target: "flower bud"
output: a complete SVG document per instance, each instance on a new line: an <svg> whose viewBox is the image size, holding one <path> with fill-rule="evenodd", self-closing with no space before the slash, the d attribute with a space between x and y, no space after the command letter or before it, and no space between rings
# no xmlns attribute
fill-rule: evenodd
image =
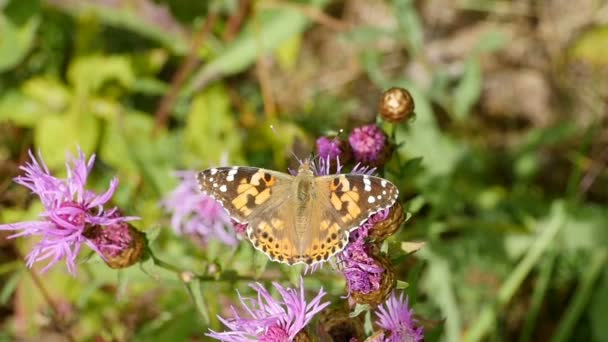
<svg viewBox="0 0 608 342"><path fill-rule="evenodd" d="M304 328L303 330L299 331L294 338L294 342L311 342L315 341L306 331Z"/></svg>
<svg viewBox="0 0 608 342"><path fill-rule="evenodd" d="M382 241L395 233L401 226L405 221L406 217L402 205L398 202L397 202L389 209L390 211L388 215L385 219L374 224L373 228L369 229L369 238L375 241ZM369 219L373 219L373 217Z"/></svg>
<svg viewBox="0 0 608 342"><path fill-rule="evenodd" d="M94 226L90 228L85 232L85 236L94 244L102 255L107 265L111 268L117 269L129 267L139 261L144 253L146 241L144 234L126 222L120 222L105 226Z"/></svg>
<svg viewBox="0 0 608 342"><path fill-rule="evenodd" d="M396 284L395 272L389 258L379 253L374 253L373 258L384 270L380 283L379 289L366 292L351 291L351 297L357 304L368 304L372 306L377 306L384 302L390 295Z"/></svg>
<svg viewBox="0 0 608 342"><path fill-rule="evenodd" d="M365 336L363 314L353 318L349 316L350 312L347 306L342 307L338 306L328 308L320 313L319 326L329 337L333 341L351 341L353 338L360 342Z"/></svg>
<svg viewBox="0 0 608 342"><path fill-rule="evenodd" d="M410 118L414 115L414 109L415 107L413 99L410 93L406 90L402 88L393 87L384 92L379 102L378 111L385 120L392 123L397 123Z"/></svg>

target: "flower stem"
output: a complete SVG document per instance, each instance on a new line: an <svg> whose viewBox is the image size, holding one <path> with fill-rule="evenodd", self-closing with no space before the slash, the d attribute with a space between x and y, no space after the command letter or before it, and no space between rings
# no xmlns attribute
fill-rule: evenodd
<svg viewBox="0 0 608 342"><path fill-rule="evenodd" d="M155 265L175 273L185 284L195 279L201 282L210 281L226 281L230 282L239 281L253 281L257 280L266 281L271 281L276 278L270 277L265 278L263 277L257 277L253 275L240 275L232 271L225 271L220 273L208 275L198 274L192 271L186 270L165 261L155 256L151 249L147 246L147 252Z"/></svg>
<svg viewBox="0 0 608 342"><path fill-rule="evenodd" d="M35 285L39 290L42 296L47 303L51 311L51 319L57 330L63 333L66 338L71 342L76 341L69 330L63 323L59 317L59 312L60 312L40 278L36 272L27 266L26 268Z"/></svg>

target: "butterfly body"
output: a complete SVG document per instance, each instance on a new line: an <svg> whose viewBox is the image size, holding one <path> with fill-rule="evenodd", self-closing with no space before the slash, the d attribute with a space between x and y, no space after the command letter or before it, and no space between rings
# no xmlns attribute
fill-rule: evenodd
<svg viewBox="0 0 608 342"><path fill-rule="evenodd" d="M272 260L290 264L301 263L312 264L325 261L343 249L348 241L349 232L358 227L375 213L392 206L398 197L398 190L393 184L383 178L357 174L342 174L322 176L315 176L309 161L304 161L295 176L270 170L250 167L227 167L206 169L198 174L197 179L203 192L219 201L236 222L247 224L247 237L257 249L262 251Z"/></svg>

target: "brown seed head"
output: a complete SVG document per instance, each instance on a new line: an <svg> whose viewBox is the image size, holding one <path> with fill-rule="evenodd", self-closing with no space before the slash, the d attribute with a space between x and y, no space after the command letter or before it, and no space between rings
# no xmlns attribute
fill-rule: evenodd
<svg viewBox="0 0 608 342"><path fill-rule="evenodd" d="M410 118L414 115L414 107L415 109L414 101L410 93L406 90L402 88L393 87L384 92L379 102L378 110L383 118L388 122L397 123Z"/></svg>

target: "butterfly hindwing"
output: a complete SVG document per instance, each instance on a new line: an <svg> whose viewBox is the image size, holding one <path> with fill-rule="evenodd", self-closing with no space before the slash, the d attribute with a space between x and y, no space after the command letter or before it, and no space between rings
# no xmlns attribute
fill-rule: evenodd
<svg viewBox="0 0 608 342"><path fill-rule="evenodd" d="M207 169L198 173L197 178L200 188L203 192L220 202L229 213L234 220L241 223L247 223L249 218L257 212L261 212L268 206L271 198L275 197L276 192L282 192L291 184L293 176L286 174L264 169L249 167L219 167Z"/></svg>

